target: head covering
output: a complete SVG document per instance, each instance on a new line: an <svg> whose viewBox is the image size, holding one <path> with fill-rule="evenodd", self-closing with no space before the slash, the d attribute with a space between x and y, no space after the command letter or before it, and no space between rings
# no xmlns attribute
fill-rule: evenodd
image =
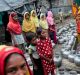
<svg viewBox="0 0 80 75"><path fill-rule="evenodd" d="M39 21L37 15L34 16L36 17L32 16L33 13L37 14L36 13L36 11L34 10L32 10L31 13L31 19L35 24L36 27L39 27Z"/></svg>
<svg viewBox="0 0 80 75"><path fill-rule="evenodd" d="M78 15L80 15L80 5L78 8Z"/></svg>
<svg viewBox="0 0 80 75"><path fill-rule="evenodd" d="M0 48L0 75L4 75L5 71L4 73L5 65L5 61L8 56L14 53L18 53L19 54L25 59L24 55L23 55L22 51L15 47L3 45L1 45ZM27 75L32 75L28 65L26 61L26 63L28 68L28 72L26 73L30 73Z"/></svg>
<svg viewBox="0 0 80 75"><path fill-rule="evenodd" d="M22 27L22 31L27 32L29 31L36 32L36 28L34 22L30 20L26 20L25 15L28 14L29 14L29 12L25 12L24 15L23 23Z"/></svg>
<svg viewBox="0 0 80 75"><path fill-rule="evenodd" d="M54 22L53 13L50 11L48 11L47 15L47 19L48 25L54 25L55 23Z"/></svg>
<svg viewBox="0 0 80 75"><path fill-rule="evenodd" d="M21 34L22 30L21 31L20 23L19 22L14 20L13 17L17 15L15 12L11 12L10 16L9 17L9 22L7 27L10 32L17 34Z"/></svg>
<svg viewBox="0 0 80 75"><path fill-rule="evenodd" d="M44 29L48 29L48 25L45 17L45 14L41 13L40 18L40 26ZM44 21L42 18L44 15Z"/></svg>

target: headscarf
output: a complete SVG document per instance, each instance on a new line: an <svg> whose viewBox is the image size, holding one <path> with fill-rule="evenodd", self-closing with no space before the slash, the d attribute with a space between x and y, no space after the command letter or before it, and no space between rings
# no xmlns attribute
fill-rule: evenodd
<svg viewBox="0 0 80 75"><path fill-rule="evenodd" d="M25 15L30 13L26 12L24 14L24 18L23 22L22 29L24 32L33 31L31 32L36 32L36 28L34 23L30 20L26 20Z"/></svg>
<svg viewBox="0 0 80 75"><path fill-rule="evenodd" d="M80 5L78 8L78 13L80 16Z"/></svg>
<svg viewBox="0 0 80 75"><path fill-rule="evenodd" d="M44 29L48 29L48 24L46 20L46 19L45 15L46 14L41 13L40 18L40 26ZM44 16L45 18L44 20L42 20L42 16Z"/></svg>
<svg viewBox="0 0 80 75"><path fill-rule="evenodd" d="M37 13L35 12L37 11L33 10L31 12L31 20L35 23L36 27L39 27L39 21L37 15L34 17L32 15L33 13Z"/></svg>
<svg viewBox="0 0 80 75"><path fill-rule="evenodd" d="M9 17L9 22L7 27L10 32L16 34L21 34L22 30L21 29L20 23L18 21L14 21L13 17L17 15L15 12L11 12L10 16Z"/></svg>
<svg viewBox="0 0 80 75"><path fill-rule="evenodd" d="M5 75L5 70L4 72L5 68L5 64L6 62L5 61L9 55L13 54L14 53L18 53L19 54L26 60L24 56L22 51L15 47L3 45L1 45L0 48L0 75ZM32 75L29 67L26 61L26 65L28 69L28 73L27 71L28 75Z"/></svg>
<svg viewBox="0 0 80 75"><path fill-rule="evenodd" d="M54 25L55 23L54 22L53 13L50 11L48 11L47 15L47 19L48 25Z"/></svg>

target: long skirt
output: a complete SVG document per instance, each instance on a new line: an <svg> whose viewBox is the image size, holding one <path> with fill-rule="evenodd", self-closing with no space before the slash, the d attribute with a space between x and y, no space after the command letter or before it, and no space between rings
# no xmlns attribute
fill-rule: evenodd
<svg viewBox="0 0 80 75"><path fill-rule="evenodd" d="M52 39L55 44L57 43L56 32L57 31L50 31L49 29L49 35L51 39L51 41ZM53 29L55 30L55 25L53 25Z"/></svg>
<svg viewBox="0 0 80 75"><path fill-rule="evenodd" d="M36 71L34 68L34 64L33 67L33 74L36 75L44 75L43 67L42 66L41 59L40 58L38 59L34 59L34 61L38 68Z"/></svg>

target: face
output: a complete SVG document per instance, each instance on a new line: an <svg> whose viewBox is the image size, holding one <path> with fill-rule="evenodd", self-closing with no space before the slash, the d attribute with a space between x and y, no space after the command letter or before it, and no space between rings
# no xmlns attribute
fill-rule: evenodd
<svg viewBox="0 0 80 75"><path fill-rule="evenodd" d="M13 55L15 54L11 55L6 65L5 71L6 73L6 75L27 75L28 68L27 68L25 59L20 55Z"/></svg>
<svg viewBox="0 0 80 75"><path fill-rule="evenodd" d="M26 19L30 19L30 15L27 13L25 16Z"/></svg>
<svg viewBox="0 0 80 75"><path fill-rule="evenodd" d="M36 16L36 12L33 12L32 15L34 18Z"/></svg>
<svg viewBox="0 0 80 75"><path fill-rule="evenodd" d="M43 21L45 18L45 16L43 14L41 18L42 18Z"/></svg>
<svg viewBox="0 0 80 75"><path fill-rule="evenodd" d="M18 16L16 15L12 18L16 21L18 21Z"/></svg>
<svg viewBox="0 0 80 75"><path fill-rule="evenodd" d="M37 41L35 36L31 41L32 44L35 45L36 45Z"/></svg>
<svg viewBox="0 0 80 75"><path fill-rule="evenodd" d="M48 37L48 31L46 29L42 29L41 36L45 38Z"/></svg>

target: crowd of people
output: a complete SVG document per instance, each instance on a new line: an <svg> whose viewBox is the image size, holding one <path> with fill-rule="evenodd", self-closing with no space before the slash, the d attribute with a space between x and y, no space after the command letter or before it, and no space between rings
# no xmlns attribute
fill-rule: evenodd
<svg viewBox="0 0 80 75"><path fill-rule="evenodd" d="M6 27L5 30L6 32L7 30L9 34L10 32L11 40L11 46L8 46L4 45L0 46L0 58L1 60L0 65L4 66L2 67L0 67L0 75L33 75L31 74L36 75L56 75L54 74L55 66L53 58L54 56L53 57L54 52L52 44L54 43L57 44L56 32L54 18L52 11L49 10L47 13L47 17L45 13L41 13L40 16L40 17L39 19L35 10L30 11L32 12L28 12L28 11L24 13L23 17L22 26L21 24L19 20L18 21L18 16L16 12L10 12L9 18L9 22L8 22ZM33 64L33 71L30 71L28 64L26 62L23 54L27 52L30 56L31 60ZM24 44L25 43L27 44L26 48ZM5 17L6 19L6 16Z"/></svg>
<svg viewBox="0 0 80 75"><path fill-rule="evenodd" d="M22 25L18 19L18 15L16 12L12 12L8 13L10 14L8 18L7 16L7 12L5 16L4 14L3 20L5 27L5 34L8 33L9 35L10 36L6 35L5 36L6 40L9 40L6 42L11 42L11 46L1 45L0 48L0 75L55 75L54 71L56 67L55 66L53 58L54 58L54 51L53 44L57 44L56 31L56 27L55 29L56 24L54 20L54 16L51 10L47 11L47 15L46 13L40 13L40 15L35 12L37 11L33 10L30 12L28 12L28 11L24 13L22 21ZM72 9L73 15L76 19L77 28L78 36L78 43L80 40L80 12L79 10L77 16L76 14L77 10L75 6L74 5L73 11ZM28 53L30 56L30 58L33 64L33 71L31 71L26 60L24 56L24 53ZM60 8L59 13L61 16L60 15L60 20L61 24L63 22L63 18L62 13ZM25 48L24 42L25 43L27 44Z"/></svg>

